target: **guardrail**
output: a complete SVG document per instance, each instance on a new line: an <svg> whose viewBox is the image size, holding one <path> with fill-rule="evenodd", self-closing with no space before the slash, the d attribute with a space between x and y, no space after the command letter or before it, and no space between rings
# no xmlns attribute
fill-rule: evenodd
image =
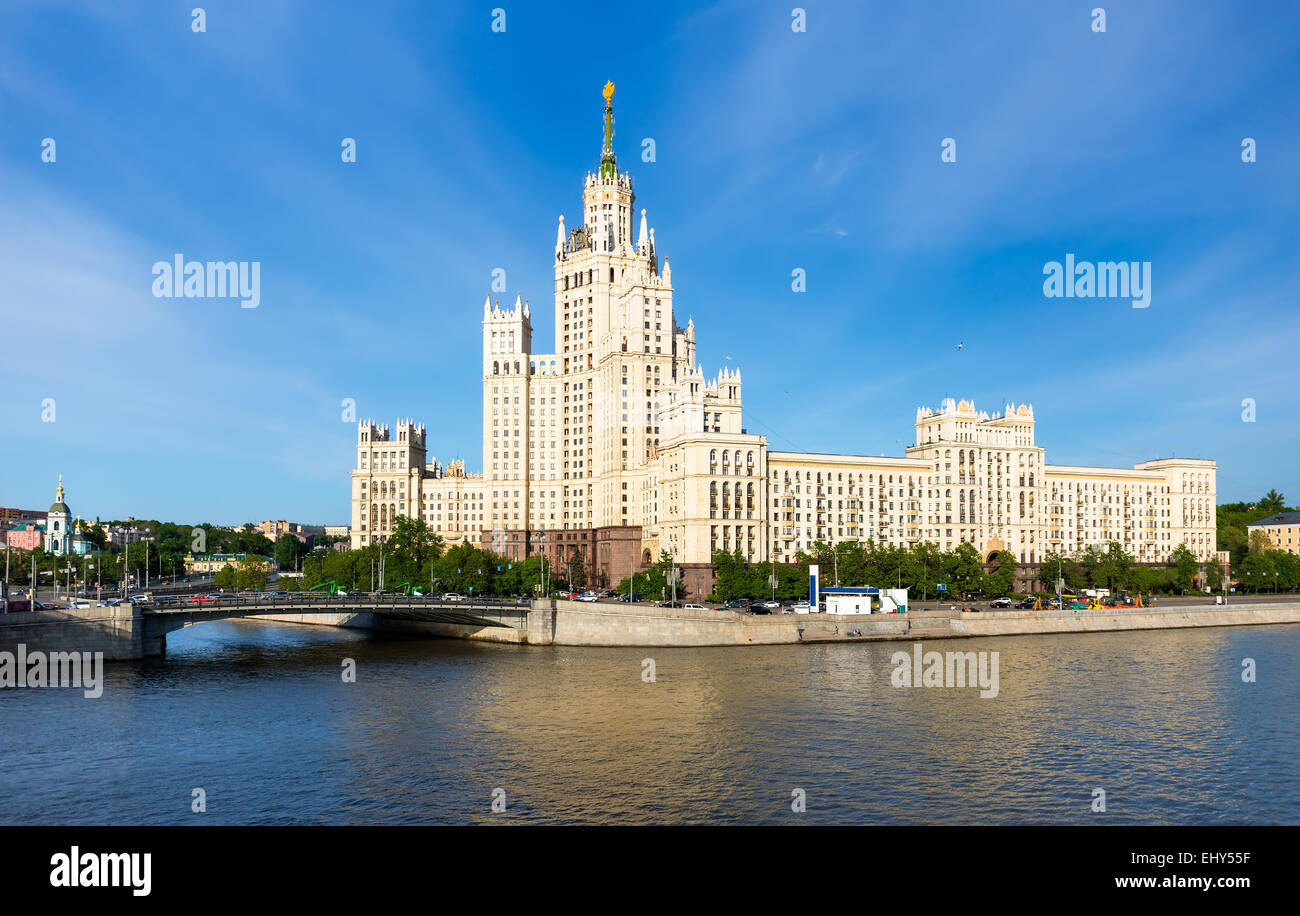
<svg viewBox="0 0 1300 916"><path fill-rule="evenodd" d="M439 596L421 597L364 594L343 596L319 595L304 593L284 595L228 593L209 598L205 596L163 596L138 606L145 613L156 613L174 611L191 611L206 608L271 608L290 606L300 607L305 605L324 609L335 608L400 608L436 606L450 608L502 608L524 609L531 606L531 598L466 598L462 600L446 600Z"/></svg>

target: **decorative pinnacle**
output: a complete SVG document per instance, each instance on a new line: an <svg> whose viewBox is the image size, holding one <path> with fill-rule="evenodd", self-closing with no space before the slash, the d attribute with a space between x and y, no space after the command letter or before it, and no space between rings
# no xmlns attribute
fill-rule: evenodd
<svg viewBox="0 0 1300 916"><path fill-rule="evenodd" d="M612 81L607 81L602 92L605 99L604 142L599 175L603 178L616 178L615 158L612 147L613 131L612 98L616 89Z"/></svg>

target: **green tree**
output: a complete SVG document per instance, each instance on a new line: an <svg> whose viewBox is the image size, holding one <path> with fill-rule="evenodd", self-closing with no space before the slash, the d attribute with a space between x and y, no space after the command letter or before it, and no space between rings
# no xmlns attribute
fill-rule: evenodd
<svg viewBox="0 0 1300 916"><path fill-rule="evenodd" d="M1242 561L1239 567L1239 579L1244 589L1248 591L1257 592L1271 589L1275 586L1277 579L1277 572L1270 552L1251 552Z"/></svg>
<svg viewBox="0 0 1300 916"><path fill-rule="evenodd" d="M966 590L979 587L982 577L982 565L980 553L973 544L964 542L944 555L942 580L947 586L947 590L955 596Z"/></svg>
<svg viewBox="0 0 1300 916"><path fill-rule="evenodd" d="M1180 543L1170 556L1175 588L1181 593L1185 593L1193 587L1193 581L1199 569L1199 563L1195 556L1185 543Z"/></svg>
<svg viewBox="0 0 1300 916"><path fill-rule="evenodd" d="M1249 532L1248 539L1248 547L1250 552L1255 553L1261 553L1272 549L1273 545L1272 541L1269 535L1261 529L1257 529Z"/></svg>
<svg viewBox="0 0 1300 916"><path fill-rule="evenodd" d="M240 560L235 572L235 587L240 589L251 588L260 591L264 590L269 573L269 565L257 555L249 554Z"/></svg>
<svg viewBox="0 0 1300 916"><path fill-rule="evenodd" d="M294 535L286 532L280 536L275 546L275 559L280 569L286 571L294 570L299 553L300 542Z"/></svg>
<svg viewBox="0 0 1300 916"><path fill-rule="evenodd" d="M213 575L213 586L224 589L236 587L236 570L231 564L227 563Z"/></svg>
<svg viewBox="0 0 1300 916"><path fill-rule="evenodd" d="M1014 587L1019 566L1017 559L1011 551L1004 550L999 552L994 561L994 568L984 576L984 588L991 596L1004 596L1010 594Z"/></svg>
<svg viewBox="0 0 1300 916"><path fill-rule="evenodd" d="M573 547L567 564L572 585L575 589L584 588L586 584L586 571L582 553L578 549L577 547Z"/></svg>
<svg viewBox="0 0 1300 916"><path fill-rule="evenodd" d="M1285 496L1274 489L1270 489L1260 501L1258 505L1259 511L1265 515L1281 513L1286 509Z"/></svg>
<svg viewBox="0 0 1300 916"><path fill-rule="evenodd" d="M385 564L389 584L394 585L406 581L418 584L429 580L427 573L432 561L440 557L444 548L443 540L424 520L399 515L394 524L392 533L384 544ZM494 569L497 564L494 559L490 564Z"/></svg>
<svg viewBox="0 0 1300 916"><path fill-rule="evenodd" d="M1205 566L1205 570L1204 581L1210 590L1216 592L1221 591L1225 582L1225 578L1222 566L1216 561L1210 561Z"/></svg>

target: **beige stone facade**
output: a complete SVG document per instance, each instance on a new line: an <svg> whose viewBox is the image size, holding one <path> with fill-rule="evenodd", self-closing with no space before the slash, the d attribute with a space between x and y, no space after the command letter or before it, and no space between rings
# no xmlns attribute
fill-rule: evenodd
<svg viewBox="0 0 1300 916"><path fill-rule="evenodd" d="M1274 549L1293 554L1300 554L1300 512L1284 512L1261 519L1248 525L1248 532L1252 534L1257 531L1262 531L1269 539Z"/></svg>
<svg viewBox="0 0 1300 916"><path fill-rule="evenodd" d="M466 538L514 556L579 553L610 584L667 551L681 564L708 564L715 550L739 551L749 559L788 562L815 542L933 543L946 550L970 542L985 556L1008 549L1024 563L1038 563L1049 550L1068 554L1115 539L1144 562L1163 562L1181 542L1207 561L1215 556L1215 463L1204 459L1160 459L1121 469L1050 465L1035 438L1033 408L1023 404L988 415L966 399L916 411L916 441L900 458L773 451L743 427L741 372L730 368L708 377L697 361L695 323L678 324L670 268L636 200L630 173L618 171L608 144L598 172L588 173L582 187L582 225L567 230L561 215L554 247L554 352L533 352L530 302L520 294L509 307L490 297L483 303L483 475L468 474L460 463L444 467L426 457L425 428L407 419L394 428L360 423L352 489L351 537L354 548L385 538L399 515L421 517L450 542ZM612 110L607 108L607 136L612 138Z"/></svg>

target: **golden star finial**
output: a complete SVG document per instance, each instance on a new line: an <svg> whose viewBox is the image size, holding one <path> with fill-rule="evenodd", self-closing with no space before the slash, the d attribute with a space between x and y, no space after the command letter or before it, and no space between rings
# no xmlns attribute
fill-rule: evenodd
<svg viewBox="0 0 1300 916"><path fill-rule="evenodd" d="M607 102L611 100L615 90L615 84L611 81L607 81L603 89L603 95Z"/></svg>

